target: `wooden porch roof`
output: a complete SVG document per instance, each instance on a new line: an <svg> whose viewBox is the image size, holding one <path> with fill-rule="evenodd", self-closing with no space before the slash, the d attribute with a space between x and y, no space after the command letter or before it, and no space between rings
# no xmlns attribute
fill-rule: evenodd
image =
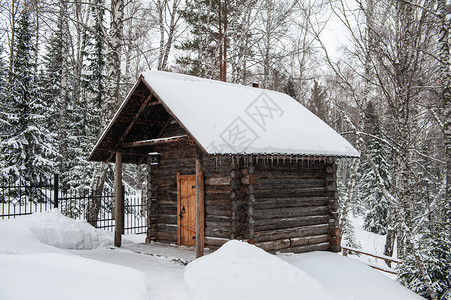
<svg viewBox="0 0 451 300"><path fill-rule="evenodd" d="M134 142L141 141L158 139L172 120L172 116L167 111L162 104L146 85L141 76L115 115L113 119L105 129L102 135L96 144L88 159L90 161L116 162L114 153L120 148L122 151L124 163L128 163L139 164L145 162L148 153L152 151L152 143L142 144L141 146L131 147Z"/></svg>

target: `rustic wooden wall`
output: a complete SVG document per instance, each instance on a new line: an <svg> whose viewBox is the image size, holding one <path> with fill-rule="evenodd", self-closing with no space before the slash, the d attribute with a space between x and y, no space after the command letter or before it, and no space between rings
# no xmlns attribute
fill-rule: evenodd
<svg viewBox="0 0 451 300"><path fill-rule="evenodd" d="M280 251L301 252L319 250L340 251L340 234L338 229L336 183L336 167L334 159L298 159L282 158L252 159L229 156L217 157L204 155L205 197L205 247L215 250L230 239L244 239L270 252ZM195 147L187 141L155 147L155 151L161 153L160 166L149 166L148 178L149 188L148 203L150 211L148 241L152 240L169 243L177 243L177 189L176 174L187 175L195 174ZM177 124L172 124L163 136L166 137L186 134Z"/></svg>
<svg viewBox="0 0 451 300"><path fill-rule="evenodd" d="M335 164L332 159L305 159L275 158L270 160L255 162L242 169L242 188L245 199L245 212L246 216L244 224L245 230L244 238L262 248L272 252L278 251L295 252L295 253L319 250L338 251L339 239L339 233L336 229L337 222L331 219L336 218L336 193Z"/></svg>
<svg viewBox="0 0 451 300"><path fill-rule="evenodd" d="M150 212L148 234L148 241L152 240L169 243L177 243L177 187L176 174L187 175L195 174L195 147L187 141L155 147L154 151L162 154L158 166L148 164L148 200L148 208ZM205 246L214 250L230 239L231 231L231 198L230 158L217 159L213 157L204 156L205 200ZM175 123L169 126L163 137L168 137L186 134L186 132Z"/></svg>
<svg viewBox="0 0 451 300"><path fill-rule="evenodd" d="M156 146L154 151L162 154L160 158L160 164L148 166L149 170L148 175L149 193L148 198L150 201L150 239L153 240L166 243L177 243L177 171L182 175L190 175L195 174L195 148L186 141L180 141L182 142L172 143ZM171 137L186 134L177 123L172 123L164 133L162 137Z"/></svg>
<svg viewBox="0 0 451 300"><path fill-rule="evenodd" d="M230 170L231 166L230 162L230 158L224 158L208 157L204 156L205 199L205 244L207 248L216 249L223 245L226 241L230 240L232 232L232 192Z"/></svg>

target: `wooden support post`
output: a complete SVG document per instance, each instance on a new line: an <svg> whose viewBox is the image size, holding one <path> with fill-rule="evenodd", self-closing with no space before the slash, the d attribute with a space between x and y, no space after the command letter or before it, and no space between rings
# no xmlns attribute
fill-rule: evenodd
<svg viewBox="0 0 451 300"><path fill-rule="evenodd" d="M204 195L204 186L203 165L202 150L197 148L196 151L196 213L196 258L200 257L204 255L205 237L205 218Z"/></svg>
<svg viewBox="0 0 451 300"><path fill-rule="evenodd" d="M123 216L123 206L124 202L122 190L122 152L116 152L115 175L115 232L114 247L121 247L121 243L123 223L122 214Z"/></svg>
<svg viewBox="0 0 451 300"><path fill-rule="evenodd" d="M147 189L146 202L147 218L146 223L147 221L147 231L145 243L151 243L152 238L151 223L151 217L152 209L151 205L152 199L152 191L151 193L152 186L152 182L151 184L152 179L151 172L151 159L149 155L146 155L147 161Z"/></svg>

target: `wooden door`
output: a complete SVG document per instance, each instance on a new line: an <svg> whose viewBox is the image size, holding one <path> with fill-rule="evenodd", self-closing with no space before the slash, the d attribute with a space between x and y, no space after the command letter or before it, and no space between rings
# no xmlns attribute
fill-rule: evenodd
<svg viewBox="0 0 451 300"><path fill-rule="evenodd" d="M196 175L181 175L177 174L177 195L178 203L177 207L178 229L177 239L178 241L178 245L182 245L195 246L196 244Z"/></svg>

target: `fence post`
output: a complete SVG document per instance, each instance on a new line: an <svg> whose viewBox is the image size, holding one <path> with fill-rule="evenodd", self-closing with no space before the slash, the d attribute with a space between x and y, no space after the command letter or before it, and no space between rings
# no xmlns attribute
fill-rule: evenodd
<svg viewBox="0 0 451 300"><path fill-rule="evenodd" d="M121 230L122 234L126 234L124 233L125 231L125 188L123 185L121 190L122 194L122 199L123 205L122 214L121 219L122 217L122 226Z"/></svg>
<svg viewBox="0 0 451 300"><path fill-rule="evenodd" d="M59 185L59 178L58 174L55 173L54 176L54 208L58 208L58 204L59 198L58 200L59 194L59 189L58 191Z"/></svg>

